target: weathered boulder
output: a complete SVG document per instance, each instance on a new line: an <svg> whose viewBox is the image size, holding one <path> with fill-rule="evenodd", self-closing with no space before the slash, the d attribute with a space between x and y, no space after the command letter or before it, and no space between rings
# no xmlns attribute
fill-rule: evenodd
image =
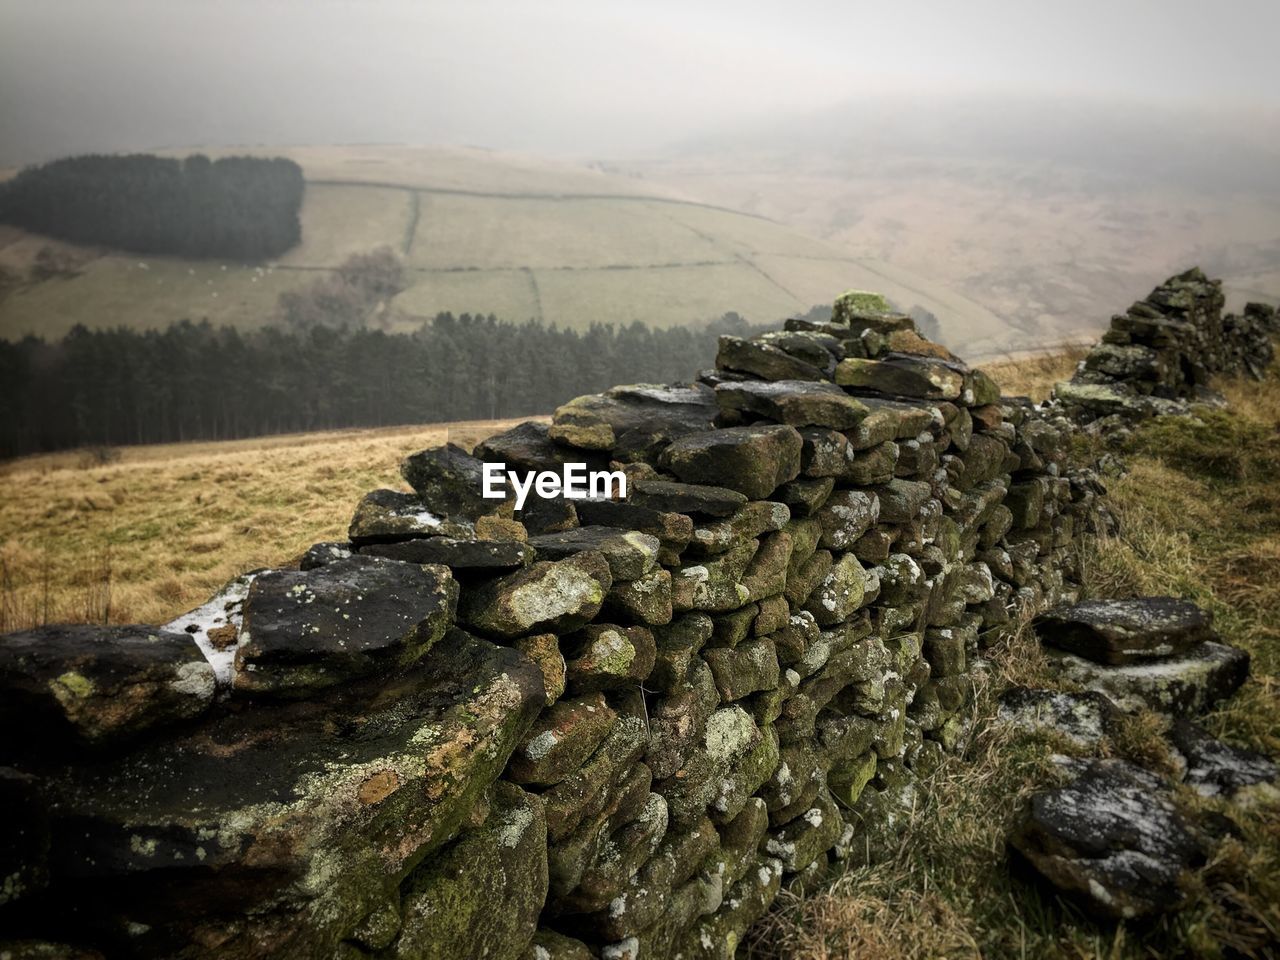
<svg viewBox="0 0 1280 960"><path fill-rule="evenodd" d="M821 365L815 364L794 356L768 341L722 335L719 340L716 362L717 369L737 371L759 377L764 381L818 381L824 378L826 366L834 361L829 353Z"/></svg>
<svg viewBox="0 0 1280 960"><path fill-rule="evenodd" d="M422 499L428 510L433 513L472 520L498 511L504 501L483 498L483 462L456 445L450 443L440 447L423 450L406 457L401 464L400 471L402 476Z"/></svg>
<svg viewBox="0 0 1280 960"><path fill-rule="evenodd" d="M888 395L936 400L953 400L959 398L964 388L965 370L962 364L904 354L886 354L880 359L845 358L836 366L835 382L841 386Z"/></svg>
<svg viewBox="0 0 1280 960"><path fill-rule="evenodd" d="M303 570L310 570L324 565L335 560L345 559L351 556L354 551L351 543L327 541L314 544L310 547L299 560L299 568Z"/></svg>
<svg viewBox="0 0 1280 960"><path fill-rule="evenodd" d="M1185 762L1184 781L1204 796L1229 796L1243 790L1261 785L1270 785L1267 791L1273 798L1280 797L1275 785L1280 776L1280 770L1274 762L1258 752L1234 747L1213 736L1197 724L1182 718L1175 720L1169 732L1170 743Z"/></svg>
<svg viewBox="0 0 1280 960"><path fill-rule="evenodd" d="M1076 693L1020 687L1015 687L1001 694L998 719L1018 729L1062 737L1077 747L1094 747L1105 737L1114 732L1120 713L1117 707L1101 693L1090 691Z"/></svg>
<svg viewBox="0 0 1280 960"><path fill-rule="evenodd" d="M782 379L778 380L727 382L716 386L716 399L722 410L755 415L780 423L801 427L815 426L842 430L855 426L867 413L866 406L836 385L805 380Z"/></svg>
<svg viewBox="0 0 1280 960"><path fill-rule="evenodd" d="M1042 642L1101 664L1115 665L1147 663L1182 654L1199 644L1214 639L1211 614L1192 603L1170 597L1143 597L1123 600L1088 600L1069 606L1055 608L1035 618L1033 627Z"/></svg>
<svg viewBox="0 0 1280 960"><path fill-rule="evenodd" d="M589 623L599 611L612 582L607 560L598 553L584 552L557 562L539 561L524 569L470 589L463 594L458 611L459 619L487 634L510 638L541 631L565 632Z"/></svg>
<svg viewBox="0 0 1280 960"><path fill-rule="evenodd" d="M402 674L334 688L316 702L259 703L253 710L223 713L183 736L141 746L124 755L93 757L55 772L44 785L55 845L50 852L49 898L32 904L32 911L52 910L63 928L111 930L134 924L140 932L129 948L145 954L163 952L165 944L217 942L220 957L260 957L265 946L278 956L330 955L372 912L382 909L411 869L454 836L483 805L483 797L544 702L541 676L522 654L455 632ZM76 897L77 911L66 911L67 897L93 883L93 897ZM242 918L228 927L228 914Z"/></svg>
<svg viewBox="0 0 1280 960"><path fill-rule="evenodd" d="M409 960L452 960L459 957L483 957L495 960L518 960L533 938L548 890L546 827L541 800L501 780L495 786L493 804L484 825L469 832L406 878L401 904L402 924L392 956Z"/></svg>
<svg viewBox="0 0 1280 960"><path fill-rule="evenodd" d="M474 525L463 517L456 519L432 510L424 500L417 495L382 489L366 494L359 503L349 526L348 535L351 543L357 546L378 543L389 543L425 537L443 536L470 540L474 533Z"/></svg>
<svg viewBox="0 0 1280 960"><path fill-rule="evenodd" d="M1051 659L1066 678L1087 688L1101 692L1123 709L1130 710L1145 707L1157 712L1176 716L1203 714L1214 704L1232 694L1247 679L1250 659L1246 651L1214 642L1205 642L1186 651L1180 656L1147 663L1107 666L1069 654L1059 654Z"/></svg>
<svg viewBox="0 0 1280 960"><path fill-rule="evenodd" d="M1203 864L1208 853L1206 841L1189 817L1179 810L1164 785L1153 775L1119 759L1088 762L1080 776L1069 784L1034 795L1024 818L1008 838L1011 849L1055 889L1081 903L1090 914L1109 919L1131 919L1175 909L1185 900L1184 878L1188 871Z"/></svg>
<svg viewBox="0 0 1280 960"><path fill-rule="evenodd" d="M659 437L669 440L687 433L709 430L718 411L712 390L703 384L681 385L639 384L612 388L603 394L578 397L556 409L548 434L551 440L588 450L609 451L620 445L642 447L650 445L650 438Z"/></svg>
<svg viewBox="0 0 1280 960"><path fill-rule="evenodd" d="M560 560L585 552L597 552L608 562L613 581L635 580L650 573L656 566L660 543L657 537L648 534L602 526L584 526L561 532L544 534L530 538L529 543L537 552L539 558L545 560Z"/></svg>
<svg viewBox="0 0 1280 960"><path fill-rule="evenodd" d="M688 435L672 443L660 457L659 464L687 483L710 484L736 490L752 499L765 499L780 485L799 475L802 439L792 426L772 425L739 427Z"/></svg>
<svg viewBox="0 0 1280 960"><path fill-rule="evenodd" d="M645 627L592 623L564 639L569 688L578 693L634 685L646 679L654 667L656 650L653 634Z"/></svg>
<svg viewBox="0 0 1280 960"><path fill-rule="evenodd" d="M499 571L515 569L526 565L532 561L536 551L527 544L513 540L489 540L473 539L461 540L443 536L428 537L391 543L372 543L357 549L361 555L380 557L415 564L442 564L456 571Z"/></svg>
<svg viewBox="0 0 1280 960"><path fill-rule="evenodd" d="M720 486L652 480L645 480L637 483L630 497L634 504L661 512L698 515L712 517L726 517L732 515L747 502L748 497L736 490Z"/></svg>
<svg viewBox="0 0 1280 960"><path fill-rule="evenodd" d="M1 761L18 750L39 749L40 741L70 737L96 743L128 738L155 726L186 721L203 713L214 702L215 672L190 635L149 626L54 625L0 636L0 723L9 732L28 731L22 738L6 736Z"/></svg>
<svg viewBox="0 0 1280 960"><path fill-rule="evenodd" d="M256 575L244 603L239 643L235 651L233 688L238 693L292 697L307 696L322 688L410 663L424 655L452 624L458 599L458 586L447 567L405 564L357 555L310 571L272 570Z"/></svg>
<svg viewBox="0 0 1280 960"><path fill-rule="evenodd" d="M518 784L554 785L580 768L613 728L618 718L616 712L609 707L601 693L595 692L584 696L559 701L539 716L513 755L506 774L507 778Z"/></svg>

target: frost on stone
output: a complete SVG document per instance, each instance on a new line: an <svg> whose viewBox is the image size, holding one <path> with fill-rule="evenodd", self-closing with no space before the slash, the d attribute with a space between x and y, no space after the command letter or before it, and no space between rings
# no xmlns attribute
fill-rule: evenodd
<svg viewBox="0 0 1280 960"><path fill-rule="evenodd" d="M221 689L229 689L234 677L234 665L236 650L247 638L242 636L242 608L250 588L258 573L252 572L233 579L217 594L203 605L163 625L162 629L190 635L213 670L216 686Z"/></svg>

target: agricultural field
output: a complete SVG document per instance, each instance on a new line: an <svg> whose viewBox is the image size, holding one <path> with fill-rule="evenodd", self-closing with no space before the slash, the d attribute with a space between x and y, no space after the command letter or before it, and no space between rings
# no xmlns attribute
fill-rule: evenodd
<svg viewBox="0 0 1280 960"><path fill-rule="evenodd" d="M302 212L303 242L273 264L261 266L152 257L143 259L61 244L11 230L0 235L0 264L9 279L0 287L0 337L15 338L32 332L56 338L75 325L159 327L183 318L251 328L271 321L279 293L303 286L355 254L386 246L400 255L407 268L407 286L380 319L388 329L407 329L440 311L488 313L519 321L532 317L574 329L594 323L643 321L657 327L699 323L733 310L755 322L770 322L830 301L848 287L879 289L903 309L918 305L940 317L943 338L966 356L980 356L1010 344L1006 321L973 301L910 271L862 257L762 217L696 203L678 191L630 177L565 163L472 150L389 147L271 149L301 162L309 180ZM36 256L45 248L55 251L66 270L40 280L31 275Z"/></svg>

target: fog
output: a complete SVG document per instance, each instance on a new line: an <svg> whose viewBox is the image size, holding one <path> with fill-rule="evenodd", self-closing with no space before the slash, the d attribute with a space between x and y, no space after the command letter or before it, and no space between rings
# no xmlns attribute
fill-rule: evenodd
<svg viewBox="0 0 1280 960"><path fill-rule="evenodd" d="M1273 119L1280 104L1280 74L1276 54L1280 5L1272 2L1217 3L1211 16L1190 0L1037 4L991 0L908 2L680 3L667 0L622 4L566 0L526 3L474 0L468 3L320 0L0 0L0 164L26 163L72 152L197 145L380 142L471 144L558 154L626 156L746 128L765 129L787 116L899 96L927 106L961 96L990 104L1006 97L1026 101L1126 102Z"/></svg>

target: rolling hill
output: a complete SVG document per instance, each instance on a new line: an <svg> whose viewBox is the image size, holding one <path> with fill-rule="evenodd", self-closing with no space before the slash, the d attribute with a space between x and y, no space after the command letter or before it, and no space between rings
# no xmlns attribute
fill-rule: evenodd
<svg viewBox="0 0 1280 960"><path fill-rule="evenodd" d="M59 336L75 325L159 327L186 317L249 328L269 321L280 293L303 286L349 257L384 245L396 250L408 268L409 285L377 320L390 330L409 328L440 311L493 313L512 320L533 317L565 327L642 320L654 326L699 323L733 310L756 322L770 322L830 300L852 286L881 291L904 310L917 305L939 317L943 339L968 356L980 356L1013 346L1006 321L975 301L918 274L804 235L769 219L699 202L692 197L639 178L571 164L477 149L360 146L206 151L290 156L301 164L307 177L302 243L273 264L259 265L133 256L70 246L12 229L0 230L0 264L10 279L0 291L0 337ZM37 280L31 270L42 250L56 252L60 269Z"/></svg>

